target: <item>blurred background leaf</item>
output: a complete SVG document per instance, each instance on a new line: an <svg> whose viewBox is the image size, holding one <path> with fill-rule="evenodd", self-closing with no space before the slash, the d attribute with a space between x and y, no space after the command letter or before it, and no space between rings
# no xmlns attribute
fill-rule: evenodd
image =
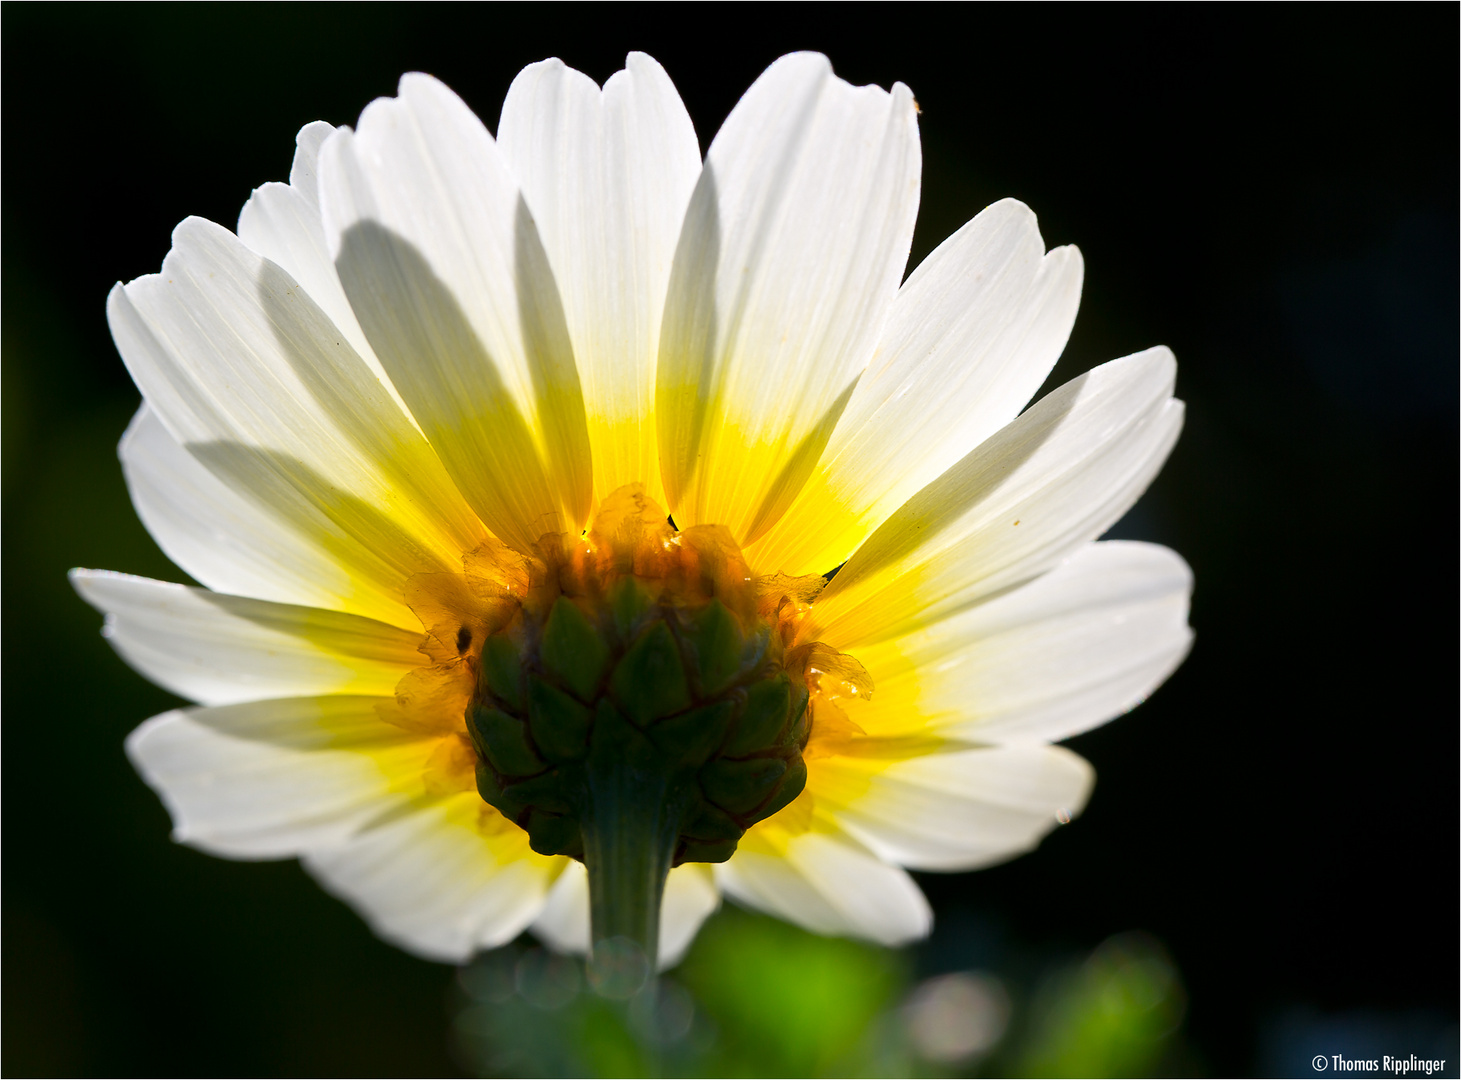
<svg viewBox="0 0 1461 1080"><path fill-rule="evenodd" d="M1178 973L1160 943L1137 933L1109 938L1079 965L1049 977L1035 997L1021 1052L1017 1055L1018 1075L1034 1077L1102 1077L1178 1075L1166 1058L1185 1009L1185 997Z"/></svg>
<svg viewBox="0 0 1461 1080"><path fill-rule="evenodd" d="M681 966L626 1006L601 1000L588 991L579 962L522 942L482 956L459 972L461 1008L453 1026L465 1071L484 1076L640 1076L731 1077L1017 1076L1126 1077L1198 1075L1203 1066L1181 1036L1186 997L1179 974L1163 946L1146 934L1114 935L1089 955L1045 967L1034 984L1013 987L997 972L969 970L916 979L906 953L815 935L766 917L729 907L711 919Z"/></svg>

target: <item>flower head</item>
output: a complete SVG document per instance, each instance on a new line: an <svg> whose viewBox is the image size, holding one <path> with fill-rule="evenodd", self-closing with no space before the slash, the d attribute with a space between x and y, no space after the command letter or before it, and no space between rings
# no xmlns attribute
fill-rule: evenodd
<svg viewBox="0 0 1461 1080"><path fill-rule="evenodd" d="M132 760L172 810L178 839L227 858L295 857L391 940L423 955L457 960L530 929L561 948L584 948L594 927L659 937L662 961L681 953L722 892L816 930L898 943L927 932L930 910L905 869L971 870L1021 853L1085 804L1092 770L1056 742L1140 703L1186 655L1189 570L1172 551L1148 544L1093 541L1142 494L1182 425L1171 354L1160 347L1097 367L1021 412L1059 357L1075 317L1083 269L1074 247L1046 252L1031 211L1010 199L985 209L902 281L918 204L920 153L911 92L846 85L817 54L783 56L743 96L701 161L690 119L662 68L634 53L603 87L554 60L528 66L511 85L495 138L448 88L420 74L365 110L355 130L314 123L300 131L290 182L257 189L232 232L199 218L181 223L161 272L115 288L107 306L115 341L145 400L120 448L137 512L162 547L203 589L87 570L73 575L121 655L156 682L199 704L148 720L127 741Z"/></svg>

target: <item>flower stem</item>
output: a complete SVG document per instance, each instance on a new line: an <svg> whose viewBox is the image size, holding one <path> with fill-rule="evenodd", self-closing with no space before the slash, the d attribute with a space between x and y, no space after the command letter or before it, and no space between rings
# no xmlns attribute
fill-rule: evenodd
<svg viewBox="0 0 1461 1080"><path fill-rule="evenodd" d="M596 730L595 747L586 764L587 795L581 819L585 861L589 879L591 926L590 979L603 996L627 998L637 992L654 973L657 957L661 904L667 876L672 864L689 793L677 770L641 735L627 724L600 724L600 728L615 726L613 746L604 746Z"/></svg>

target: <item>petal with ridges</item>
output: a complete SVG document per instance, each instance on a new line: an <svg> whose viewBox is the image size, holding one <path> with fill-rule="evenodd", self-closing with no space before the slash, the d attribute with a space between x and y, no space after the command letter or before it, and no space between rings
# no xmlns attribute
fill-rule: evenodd
<svg viewBox="0 0 1461 1080"><path fill-rule="evenodd" d="M1037 576L1110 527L1133 504L1159 470L1180 433L1183 407L1171 396L1176 366L1169 350L1159 347L1099 366L1049 394L904 504L853 555L817 600L811 633L844 652L896 637L956 613Z"/></svg>
<svg viewBox="0 0 1461 1080"><path fill-rule="evenodd" d="M419 621L402 602L373 591L363 594L329 551L228 486L193 457L168 432L145 402L139 409L119 444L119 455L132 502L146 528L170 559L194 578L215 591L282 602L359 611L403 626L419 626Z"/></svg>
<svg viewBox="0 0 1461 1080"><path fill-rule="evenodd" d="M209 705L318 694L393 695L401 676L426 662L417 648L422 635L350 614L224 595L181 585L104 571L73 570L70 579L84 599L107 616L103 633L126 661L151 680L188 699Z"/></svg>
<svg viewBox="0 0 1461 1080"><path fill-rule="evenodd" d="M920 732L981 743L1054 742L1091 729L1141 703L1177 668L1192 644L1187 618L1193 575L1181 558L1167 548L1138 542L1108 541L1086 545L1061 565L1023 586L905 636L859 649L858 657L874 675L877 688L872 700L847 704L850 717L870 735L895 736Z"/></svg>
<svg viewBox="0 0 1461 1080"><path fill-rule="evenodd" d="M168 431L211 471L332 554L357 579L395 601L410 574L459 568L461 552L476 548L486 533L450 482L432 450L317 305L278 267L254 254L226 230L200 219L187 219L177 230L162 272L113 289L107 308L113 335L134 378Z"/></svg>
<svg viewBox="0 0 1461 1080"><path fill-rule="evenodd" d="M815 472L786 516L746 553L756 566L793 574L823 573L844 562L863 540L906 500L1011 420L1037 391L1063 349L1076 316L1082 281L1082 259L1073 246L1045 252L1034 214L1020 202L1008 198L987 208L927 257L900 288L875 357L857 387Z"/></svg>
<svg viewBox="0 0 1461 1080"><path fill-rule="evenodd" d="M612 75L601 90L592 80L555 59L529 65L514 79L503 106L497 139L536 220L561 296L582 383L593 457L596 496L600 498L628 483L643 482L651 498L662 503L653 412L660 323L672 259L689 198L701 168L699 149L691 120L662 66L643 53L629 53L625 69Z"/></svg>
<svg viewBox="0 0 1461 1080"><path fill-rule="evenodd" d="M344 293L330 255L320 215L317 182L317 161L319 149L336 128L323 122L310 123L296 136L297 148L289 184L268 183L255 190L239 215L237 235L251 250L269 259L291 275L319 306L404 413L409 412L389 380L369 344Z"/></svg>
<svg viewBox="0 0 1461 1080"><path fill-rule="evenodd" d="M661 337L656 393L661 467L670 508L678 524L725 524L744 546L763 534L784 513L811 472L878 340L906 263L918 201L920 162L914 103L908 88L853 87L834 76L825 57L803 52L778 59L747 91L714 140L690 205L672 269Z"/></svg>
<svg viewBox="0 0 1461 1080"><path fill-rule="evenodd" d="M153 718L132 732L125 743L130 760L171 811L175 839L216 855L242 859L282 858L343 841L371 819L422 794L422 769L441 740L415 737L384 722L375 707L391 698L333 696L286 699L173 711Z"/></svg>
<svg viewBox="0 0 1461 1080"><path fill-rule="evenodd" d="M1059 812L1071 818L1083 808L1094 781L1094 771L1082 758L1061 747L1043 745L979 749L932 754L891 763L839 756L817 762L809 785L817 801L818 814L826 814L882 858L915 869L949 871L974 869L1007 860L1032 849L1057 825Z"/></svg>
<svg viewBox="0 0 1461 1080"><path fill-rule="evenodd" d="M893 947L927 935L933 915L921 891L904 870L882 861L853 838L824 822L815 829L767 840L778 831L773 818L752 828L731 860L714 867L717 882L728 895L745 904L822 934L846 934Z"/></svg>
<svg viewBox="0 0 1461 1080"><path fill-rule="evenodd" d="M402 77L397 98L377 100L363 112L357 133L341 128L325 143L320 160L320 190L326 237L346 295L376 355L468 501L499 538L525 549L545 531L575 530L586 521L592 502L592 467L582 394L561 301L531 214L496 143L463 102L437 80L420 74Z"/></svg>
<svg viewBox="0 0 1461 1080"><path fill-rule="evenodd" d="M354 907L381 937L421 956L445 962L464 963L474 952L510 942L539 915L552 882L570 860L538 855L528 847L526 833L505 820L473 791L456 795L371 828L339 846L307 853L301 862L326 889Z"/></svg>

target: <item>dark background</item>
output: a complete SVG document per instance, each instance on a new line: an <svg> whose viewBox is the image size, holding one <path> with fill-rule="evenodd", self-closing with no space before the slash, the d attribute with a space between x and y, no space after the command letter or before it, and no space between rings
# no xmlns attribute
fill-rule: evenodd
<svg viewBox="0 0 1461 1080"><path fill-rule="evenodd" d="M1394 1033L1445 1031L1457 1013L1457 6L1005 7L938 6L6 6L3 15L4 1071L9 1075L449 1074L444 996L452 972L385 947L292 863L228 864L170 844L166 814L123 759L123 735L173 700L125 668L96 634L100 620L65 585L65 569L80 564L179 579L131 513L113 449L138 399L108 337L102 306L110 284L156 270L179 219L197 213L230 226L253 185L287 176L295 130L313 118L349 124L406 69L440 75L493 127L508 83L523 64L555 54L602 82L632 47L655 54L679 86L704 143L763 66L789 49L821 49L851 82L908 82L922 106L924 196L912 261L997 197L1016 196L1037 210L1047 244L1079 243L1088 269L1081 317L1051 385L1105 360L1162 342L1175 349L1188 426L1165 472L1117 533L1170 543L1195 567L1194 654L1148 705L1073 744L1100 774L1089 812L1031 856L979 875L923 876L941 925L917 961L930 971L1001 943L1030 955L1089 948L1112 932L1140 927L1167 942L1189 988L1188 1035L1204 1066L1221 1075L1275 1071L1274 1046L1325 1030Z"/></svg>

